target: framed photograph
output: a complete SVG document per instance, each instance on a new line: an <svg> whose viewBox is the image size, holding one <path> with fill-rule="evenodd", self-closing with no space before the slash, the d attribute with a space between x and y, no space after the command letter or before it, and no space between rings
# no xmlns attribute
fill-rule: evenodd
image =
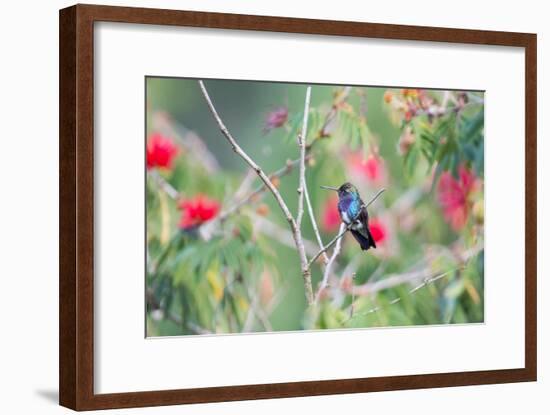
<svg viewBox="0 0 550 415"><path fill-rule="evenodd" d="M530 34L135 8L77 5L60 11L60 405L85 410L532 381L536 378L536 35Z"/></svg>

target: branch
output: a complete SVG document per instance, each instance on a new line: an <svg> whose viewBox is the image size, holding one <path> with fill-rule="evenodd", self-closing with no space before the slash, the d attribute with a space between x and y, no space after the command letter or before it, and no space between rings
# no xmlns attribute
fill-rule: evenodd
<svg viewBox="0 0 550 415"><path fill-rule="evenodd" d="M302 128L301 132L298 136L298 143L300 151L299 177L298 198L297 226L300 231L304 212L304 196L306 184L305 175L306 168L305 164L306 144L306 139L311 93L311 86L307 86L304 108L304 112Z"/></svg>
<svg viewBox="0 0 550 415"><path fill-rule="evenodd" d="M320 248L321 249L325 248L317 225L314 214L307 186L307 182L305 180L304 185L304 189L306 204L308 209L308 213L310 218L312 227L316 238ZM329 262L329 258L325 251L322 255L326 266Z"/></svg>
<svg viewBox="0 0 550 415"><path fill-rule="evenodd" d="M153 170L149 172L149 174L154 180L161 189L171 198L177 201L180 197L180 193L169 183L159 174L157 170Z"/></svg>
<svg viewBox="0 0 550 415"><path fill-rule="evenodd" d="M259 195L264 192L267 188L265 184L261 184L242 199L226 209L216 218L219 220L224 221L230 216L239 210L242 206L246 204ZM290 173L296 165L300 164L300 159L296 159L294 160L287 160L286 165L274 172L269 175L269 179L279 178ZM306 156L306 160L310 158L310 156Z"/></svg>
<svg viewBox="0 0 550 415"><path fill-rule="evenodd" d="M242 180L238 187L232 196L231 199L234 203L239 201L239 200L243 199L250 190L254 182L257 177L256 173L252 170L248 169L244 175ZM261 186L264 188L263 183Z"/></svg>
<svg viewBox="0 0 550 415"><path fill-rule="evenodd" d="M218 114L206 89L202 80L199 80L199 86L208 106L218 125L222 133L232 147L233 151L243 159L257 174L274 196L291 228L295 242L300 258L302 269L306 299L309 305L313 303L313 293L311 281L311 272L309 268L300 230L288 207L274 184L263 171L238 144L229 131Z"/></svg>
<svg viewBox="0 0 550 415"><path fill-rule="evenodd" d="M252 215L257 225L259 231L277 240L282 244L291 247L295 247L294 240L291 232L287 229L283 228L267 219L255 214ZM251 201L267 189L265 185L261 184L255 189L241 200L221 213L218 217L201 225L201 229L212 224L218 220L224 221L231 215L237 212L242 206ZM150 174L160 188L170 197L176 201L182 196L175 188L160 175L152 170ZM290 173L300 160L296 159L287 161L286 165L269 175L270 179L282 177ZM307 255L315 255L317 250L313 242L305 239L303 239ZM306 161L312 156L307 155Z"/></svg>
<svg viewBox="0 0 550 415"><path fill-rule="evenodd" d="M307 127L310 103L311 87L308 86L306 93L306 98L304 108L304 121L302 127L302 131L298 138L300 149L300 158L304 161L301 163L300 178L300 184L299 193L300 197L299 202L299 212L303 212L303 199L305 196L305 199L312 227L320 249L323 249L324 245L316 222L308 189L305 174L305 163L306 151L308 150L307 143ZM323 253L323 257L325 264L328 264L329 260L327 253ZM301 228L301 215L297 225Z"/></svg>
<svg viewBox="0 0 550 415"><path fill-rule="evenodd" d="M338 238L335 248L330 258L327 263L324 271L323 278L317 292L315 302L318 302L321 295L325 288L327 288L332 266L334 263L341 250L342 238ZM342 222L340 226L339 233L343 234L347 229L346 225ZM324 254L326 257L326 252Z"/></svg>
<svg viewBox="0 0 550 415"><path fill-rule="evenodd" d="M254 320L254 316L260 322L264 329L264 330L269 332L273 331L272 325L269 321L268 316L262 308L259 302L258 296L253 294L252 290L247 289L247 293L249 298L249 309L247 317L241 331L243 333L247 333L252 331Z"/></svg>
<svg viewBox="0 0 550 415"><path fill-rule="evenodd" d="M309 264L310 266L324 253L333 245L341 239L347 232L351 227L353 224L353 222L351 223L345 227L345 229L341 232L334 238L322 249L310 260Z"/></svg>
<svg viewBox="0 0 550 415"><path fill-rule="evenodd" d="M353 221L341 232L323 248L308 262L310 266L324 253L335 243L341 239L353 225ZM364 208L368 208L373 202L377 200L380 195L386 190L381 188L376 194L370 201L363 206Z"/></svg>
<svg viewBox="0 0 550 415"><path fill-rule="evenodd" d="M379 198L379 196L387 189L382 188L371 198L369 202L364 205L365 208L367 208Z"/></svg>
<svg viewBox="0 0 550 415"><path fill-rule="evenodd" d="M245 151L240 147L227 128L218 114L204 85L203 81L199 79L199 86L211 112L215 119L222 133L232 147L233 151L243 159L257 174L266 186L272 193L284 214L294 232L296 228L296 222L292 216L285 202L277 189L273 183L263 171L259 165L255 163Z"/></svg>
<svg viewBox="0 0 550 415"><path fill-rule="evenodd" d="M429 271L425 269L420 269L422 270L407 272L402 274L390 275L378 281L364 284L353 287L351 291L355 295L363 296L375 294L381 291L385 290L413 281L423 278Z"/></svg>
<svg viewBox="0 0 550 415"><path fill-rule="evenodd" d="M364 296L365 295L371 295L390 288L406 283L421 279L426 275L430 273L429 269L424 268L417 271L412 271L401 274L397 274L389 275L375 282L368 282L362 285L353 287L352 291L356 295ZM478 244L462 253L457 262L459 269L471 258L478 254L483 248L483 244Z"/></svg>
<svg viewBox="0 0 550 415"><path fill-rule="evenodd" d="M267 188L265 184L261 184L242 199L220 213L216 218L201 225L199 232L202 236L211 233L207 230L204 234L203 231L204 228L216 227L213 225L219 221L225 221L230 216L236 213L243 206L251 201L256 197L263 193ZM159 187L172 199L177 201L181 197L181 193L177 190L168 182L155 170L149 172L149 174ZM269 175L270 179L280 178L290 173L293 169L300 162L300 158L293 160L287 160L286 165L275 171ZM306 243L306 249L312 256L311 252L315 253L313 245L310 243L308 246ZM292 244L292 237L290 233L288 235ZM306 161L312 156L308 155L307 154Z"/></svg>
<svg viewBox="0 0 550 415"><path fill-rule="evenodd" d="M254 222L254 229L275 240L281 244L291 248L296 248L292 234L288 229L273 222L268 219L251 211L250 216ZM304 247L308 255L314 255L318 249L313 241L303 238Z"/></svg>
<svg viewBox="0 0 550 415"><path fill-rule="evenodd" d="M433 277L424 279L424 281L407 292L409 295L414 293L424 287L439 280L452 273L458 270L458 269L453 269L437 275ZM357 314L352 315L342 323L344 324L350 320L355 317L364 316L374 313L382 309L381 305L370 309L365 312ZM391 301L387 304L390 306L399 303L403 297L397 297ZM351 306L353 307L353 302Z"/></svg>
<svg viewBox="0 0 550 415"><path fill-rule="evenodd" d="M199 232L207 240L211 234L213 229L217 228L217 224L226 220L232 215L238 212L241 207L253 200L260 195L267 189L266 185L262 183L256 188L242 199L237 201L232 205L223 210L219 215L212 220L205 223L200 227ZM287 160L286 165L269 175L270 180L282 177L290 173L295 166L299 164L300 159L293 160ZM308 155L305 160L310 159Z"/></svg>
<svg viewBox="0 0 550 415"><path fill-rule="evenodd" d="M357 295L371 295L383 290L391 288L409 282L417 280L430 273L430 270L422 269L424 270L415 271L402 274L393 275L376 282L363 284L362 286L352 287L350 290L353 298ZM445 272L438 273L432 277L425 277L421 283L408 291L409 296L424 287L441 279L450 274L463 269L466 263L483 249L483 244L480 243L475 246L470 248L462 253L458 259L459 262L457 267ZM378 306L368 310L363 313L353 315L343 322L343 324L350 320L352 317L363 316L379 311L382 307ZM402 301L402 297L397 297L388 303L388 305L393 305ZM353 308L353 301L351 306Z"/></svg>

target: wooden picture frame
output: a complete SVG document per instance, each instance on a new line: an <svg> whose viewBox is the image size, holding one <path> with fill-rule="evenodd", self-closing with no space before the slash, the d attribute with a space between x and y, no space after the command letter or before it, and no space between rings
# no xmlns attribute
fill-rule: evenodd
<svg viewBox="0 0 550 415"><path fill-rule="evenodd" d="M535 34L409 26L199 12L86 5L78 5L60 10L60 199L60 290L59 313L60 404L76 410L86 410L195 403L321 395L531 381L537 378L537 330L536 279L537 275L536 154L537 95L536 62L537 39ZM112 22L328 35L486 45L514 46L525 49L525 181L525 367L516 369L331 380L190 389L100 394L94 394L94 192L94 115L93 110L94 22Z"/></svg>

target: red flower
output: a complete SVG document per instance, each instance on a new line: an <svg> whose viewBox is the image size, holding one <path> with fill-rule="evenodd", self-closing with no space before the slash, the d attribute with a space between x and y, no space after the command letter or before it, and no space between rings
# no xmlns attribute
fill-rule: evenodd
<svg viewBox="0 0 550 415"><path fill-rule="evenodd" d="M444 172L441 176L438 185L438 199L440 204L443 209L444 216L447 221L455 231L462 229L466 223L468 218L468 214L471 207L468 198L475 188L478 181L473 173L464 167L460 167L458 179L455 179L450 172Z"/></svg>
<svg viewBox="0 0 550 415"><path fill-rule="evenodd" d="M279 107L268 113L265 120L263 132L267 133L276 128L283 126L287 122L288 116L288 107Z"/></svg>
<svg viewBox="0 0 550 415"><path fill-rule="evenodd" d="M382 243L387 237L388 232L386 227L382 222L377 219L371 219L369 222L369 228L373 238L376 243Z"/></svg>
<svg viewBox="0 0 550 415"><path fill-rule="evenodd" d="M336 196L328 198L325 204L322 215L322 227L324 231L329 232L336 230L341 225L341 220L338 209L338 197Z"/></svg>
<svg viewBox="0 0 550 415"><path fill-rule="evenodd" d="M178 205L182 212L181 218L178 226L182 229L189 229L199 225L210 220L216 216L220 208L220 206L218 202L203 195L199 194L194 197L195 198L181 200Z"/></svg>
<svg viewBox="0 0 550 415"><path fill-rule="evenodd" d="M380 157L371 154L365 160L360 153L352 153L349 157L348 161L351 168L354 173L359 176L365 177L369 180L374 182L378 182L382 181L385 173L385 169L383 161Z"/></svg>
<svg viewBox="0 0 550 415"><path fill-rule="evenodd" d="M177 146L172 141L172 140L158 133L150 135L146 149L146 158L147 168L149 169L157 167L170 169L174 157L176 156L179 150Z"/></svg>

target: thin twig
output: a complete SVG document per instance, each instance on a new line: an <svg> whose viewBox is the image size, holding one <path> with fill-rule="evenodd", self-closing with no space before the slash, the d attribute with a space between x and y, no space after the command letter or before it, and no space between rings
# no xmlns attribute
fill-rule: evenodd
<svg viewBox="0 0 550 415"><path fill-rule="evenodd" d="M243 178L239 186L232 196L231 198L233 202L237 202L245 198L245 197L249 192L257 177L256 173L252 169L248 169ZM262 185L263 189L266 187Z"/></svg>
<svg viewBox="0 0 550 415"><path fill-rule="evenodd" d="M353 287L353 292L357 295L363 296L367 295L371 295L405 283L417 281L430 272L429 267L424 268L416 271L410 271L405 273L389 275L375 282L368 282L364 284ZM462 268L468 260L478 254L483 248L483 244L479 244L463 252L457 260L457 265Z"/></svg>
<svg viewBox="0 0 550 415"><path fill-rule="evenodd" d="M335 237L322 249L310 260L309 265L311 265L325 252L333 245L341 239L347 232L351 227L353 224L353 222L348 225L345 228L342 232L338 232L340 233Z"/></svg>
<svg viewBox="0 0 550 415"><path fill-rule="evenodd" d="M262 183L247 195L240 200L236 200L234 204L226 208L216 217L212 220L205 223L200 227L199 232L204 239L208 239L214 229L216 229L218 224L227 220L231 216L236 213L245 205L261 195L261 194L267 190L266 184ZM296 165L300 164L300 159L296 159L294 160L287 160L286 165L268 175L271 180L275 178L280 178L290 173ZM309 159L310 156L306 156L306 160Z"/></svg>
<svg viewBox="0 0 550 415"><path fill-rule="evenodd" d="M288 230L276 224L261 216L251 213L251 215L257 224L257 229L270 237L276 239L282 244L291 247L295 247L294 239L292 233ZM154 175L154 179L162 190L172 199L177 200L181 197L181 194L159 175ZM293 167L299 163L299 158L291 161L287 161L287 165L270 174L271 178L283 176L291 171ZM265 185L261 184L241 201L234 206L241 207L266 190ZM308 255L313 255L317 253L316 245L311 241L303 238L304 246ZM219 214L225 221L229 215L237 212L239 208L231 207L225 213ZM201 228L213 223L216 218L201 225ZM148 259L148 264L153 260ZM154 264L150 265L154 268Z"/></svg>
<svg viewBox="0 0 550 415"><path fill-rule="evenodd" d="M306 139L311 93L311 86L306 87L306 95L305 99L303 121L301 133L298 136L298 142L300 153L299 175L298 198L297 226L300 231L304 212L304 195L306 186L305 182L306 162L305 164L306 146Z"/></svg>
<svg viewBox="0 0 550 415"><path fill-rule="evenodd" d="M416 286L407 292L409 295L414 293L424 287L439 280L452 273L453 273L459 269L453 269L437 275L433 277L424 279L422 283ZM380 311L382 308L382 306L377 306L362 313L356 314L350 317L341 323L344 324L354 317L364 316ZM388 307L389 306L399 303L403 297L396 297L388 303Z"/></svg>
<svg viewBox="0 0 550 415"><path fill-rule="evenodd" d="M308 305L312 304L314 299L311 278L311 271L307 259L300 230L286 203L276 187L259 165L255 163L247 153L242 149L226 127L213 104L211 99L206 89L202 80L199 80L199 86L208 106L218 125L223 135L231 145L234 152L242 158L257 174L274 196L291 228L299 256L302 267L302 273L304 281L305 294Z"/></svg>
<svg viewBox="0 0 550 415"><path fill-rule="evenodd" d="M368 208L372 203L374 203L385 190L386 189L382 188L371 198L369 202L364 205L364 208Z"/></svg>
<svg viewBox="0 0 550 415"><path fill-rule="evenodd" d="M233 205L224 210L218 217L217 219L221 221L225 221L228 217L235 213L243 206L264 192L267 188L265 184L261 184L242 199L238 201ZM288 160L285 166L270 174L269 177L272 181L275 178L279 178L290 173L294 167L300 163L300 159L293 160ZM306 157L306 161L307 159L310 157Z"/></svg>
<svg viewBox="0 0 550 415"><path fill-rule="evenodd" d="M307 87L304 109L304 121L302 127L302 131L298 138L300 149L300 159L302 160L300 167L299 208L298 225L301 230L301 223L303 212L303 200L305 197L306 204L312 227L320 249L323 249L324 246L315 218L308 189L305 172L306 168L305 164L307 153L307 127L310 103L311 87ZM325 264L328 264L329 259L327 254L323 253Z"/></svg>
<svg viewBox="0 0 550 415"><path fill-rule="evenodd" d="M178 200L181 194L169 183L162 177L156 169L155 169L151 171L150 170L149 174L160 188L171 198L175 200Z"/></svg>
<svg viewBox="0 0 550 415"><path fill-rule="evenodd" d="M261 184L242 199L224 210L216 217L213 220L206 222L199 227L199 234L202 236L206 236L212 233L208 230L203 233L203 229L210 229L215 228L218 221L225 221L230 216L238 212L241 207L250 202L263 193L267 188L265 184ZM159 174L155 171L151 171L149 174L159 187L172 199L178 201L181 197L181 193L177 190ZM293 169L300 162L299 158L294 160L288 160L284 166L268 175L271 179L276 178L280 178L290 173ZM309 253L312 254L313 245L309 244ZM306 161L312 156L308 155L307 154ZM293 239L290 233L289 234L290 239Z"/></svg>
<svg viewBox="0 0 550 415"><path fill-rule="evenodd" d="M265 331L271 332L273 329L267 315L264 311L259 303L258 296L253 293L251 289L247 289L247 293L249 298L249 311L241 332L246 333L251 331L254 321L254 316L262 325Z"/></svg>
<svg viewBox="0 0 550 415"><path fill-rule="evenodd" d="M324 246L317 224L314 214L312 205L308 189L307 182L305 178L305 173L301 184L302 190L305 197L307 207L312 227L320 249L324 249ZM301 141L300 143L301 151L305 154L306 150L308 149L307 144L307 118L309 111L309 97L306 97L306 103L304 111L304 124L302 127ZM329 261L328 255L324 251L323 258L326 265ZM308 91L312 87L308 87ZM305 172L305 166L304 169Z"/></svg>
<svg viewBox="0 0 550 415"><path fill-rule="evenodd" d="M344 236L354 223L352 221L348 226L333 239L322 249L308 262L310 266L325 252L335 243ZM380 195L386 190L381 188L377 193L370 201L363 206L366 210L373 202L377 200Z"/></svg>
<svg viewBox="0 0 550 415"><path fill-rule="evenodd" d="M265 217L259 215L251 211L249 215L252 219L254 224L254 229L259 232L262 233L284 245L291 248L295 248L294 240L291 232L288 228L281 226ZM307 255L313 255L317 253L318 249L314 242L305 238L302 238Z"/></svg>
<svg viewBox="0 0 550 415"><path fill-rule="evenodd" d="M202 80L199 80L199 86L211 112L215 119L223 135L231 145L234 152L242 158L257 174L269 190L271 191L294 232L296 228L296 222L282 197L274 184L264 172L259 165L254 162L248 154L240 147L227 128L215 108Z"/></svg>
<svg viewBox="0 0 550 415"><path fill-rule="evenodd" d="M304 190L306 203L312 227L320 249L324 249L324 245L320 233L314 214L311 202L307 185L307 180L304 183ZM326 266L329 262L329 258L325 250L322 255Z"/></svg>
<svg viewBox="0 0 550 415"><path fill-rule="evenodd" d="M340 252L342 243L342 238L338 238L335 248L326 266L324 271L323 278L317 292L315 302L318 302L321 295L323 291L327 288L332 266ZM343 221L340 226L339 233L344 233L347 228Z"/></svg>
<svg viewBox="0 0 550 415"><path fill-rule="evenodd" d="M417 280L430 273L429 270L424 269L422 270L409 272L404 274L393 275L373 283L367 283L357 287L351 287L351 292L353 299L355 295L371 295L383 290L395 287L399 285ZM481 243L463 252L458 259L459 261L458 266L445 272L438 273L434 276L424 278L422 282L409 290L408 295L413 294L422 288L441 279L450 274L464 269L466 263L483 249L483 244ZM374 313L382 309L380 305L354 316L365 316L369 314ZM396 297L387 304L393 305L402 301L402 297ZM343 322L343 324L351 319L351 317Z"/></svg>

